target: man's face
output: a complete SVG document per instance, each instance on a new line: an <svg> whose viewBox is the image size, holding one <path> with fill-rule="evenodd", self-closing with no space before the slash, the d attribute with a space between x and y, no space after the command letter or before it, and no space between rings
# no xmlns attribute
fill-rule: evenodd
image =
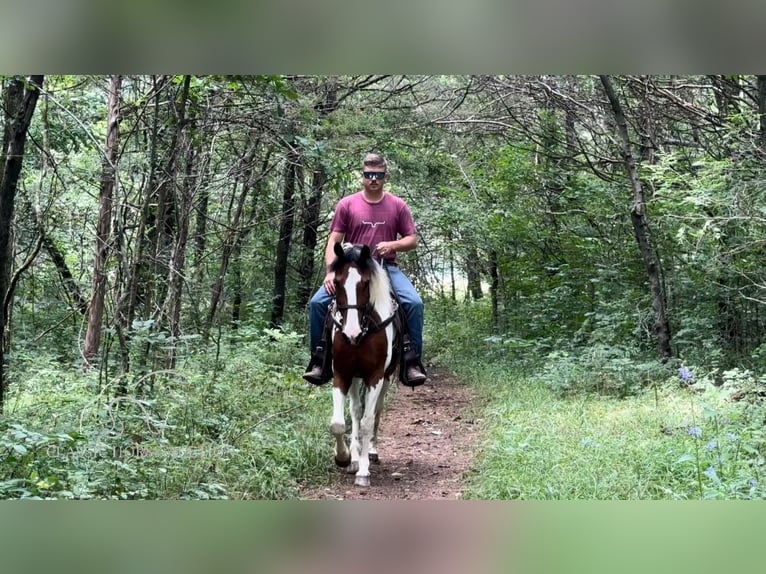
<svg viewBox="0 0 766 574"><path fill-rule="evenodd" d="M364 166L363 169L362 179L363 185L367 190L376 192L382 189L387 177L386 168L381 166Z"/></svg>

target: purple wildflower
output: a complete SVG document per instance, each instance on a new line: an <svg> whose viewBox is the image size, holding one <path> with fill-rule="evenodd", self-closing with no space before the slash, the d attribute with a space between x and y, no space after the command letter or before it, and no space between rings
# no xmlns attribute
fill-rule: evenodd
<svg viewBox="0 0 766 574"><path fill-rule="evenodd" d="M713 480L718 480L718 477L716 472L713 466L709 466L705 471L703 471L706 476Z"/></svg>
<svg viewBox="0 0 766 574"><path fill-rule="evenodd" d="M758 486L758 481L755 479L751 479L749 482L751 488L757 488Z"/></svg>
<svg viewBox="0 0 766 574"><path fill-rule="evenodd" d="M693 375L689 369L685 366L678 369L678 375L682 382L687 383L691 383L693 380Z"/></svg>
<svg viewBox="0 0 766 574"><path fill-rule="evenodd" d="M693 437L697 439L701 438L702 434L702 431L700 427L695 426L691 426L688 430L688 434Z"/></svg>
<svg viewBox="0 0 766 574"><path fill-rule="evenodd" d="M707 443L706 448L711 451L716 449L717 447L717 442L716 440L712 440Z"/></svg>

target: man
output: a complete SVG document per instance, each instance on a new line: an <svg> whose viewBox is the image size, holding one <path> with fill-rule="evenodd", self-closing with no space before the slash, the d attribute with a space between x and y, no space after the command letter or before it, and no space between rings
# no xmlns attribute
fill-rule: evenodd
<svg viewBox="0 0 766 574"><path fill-rule="evenodd" d="M422 384L427 379L420 358L422 350L423 303L410 281L400 270L396 262L396 253L414 250L417 245L416 227L407 204L401 199L385 191L384 186L387 179L387 163L380 154L369 153L363 160L362 190L340 200L336 207L325 252L325 262L328 268L335 258L334 245L339 242L369 245L375 257L385 261L392 286L404 311L414 353L405 364L405 383L413 387ZM330 378L323 367L328 340L319 348L327 310L335 292L334 272L328 271L321 286L309 303L311 363L302 378L314 384L322 384Z"/></svg>

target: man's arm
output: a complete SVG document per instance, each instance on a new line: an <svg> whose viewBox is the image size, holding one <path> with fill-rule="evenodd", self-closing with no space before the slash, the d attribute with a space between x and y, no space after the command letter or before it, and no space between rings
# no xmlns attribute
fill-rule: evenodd
<svg viewBox="0 0 766 574"><path fill-rule="evenodd" d="M334 295L335 291L334 278L334 272L329 271L329 266L335 259L334 247L336 243L343 242L345 235L344 233L336 231L332 231L329 236L325 252L326 275L323 284L325 288L330 295Z"/></svg>
<svg viewBox="0 0 766 574"><path fill-rule="evenodd" d="M417 245L417 236L414 234L402 237L398 240L378 243L375 247L376 252L382 257L385 257L393 253L410 251L416 249Z"/></svg>

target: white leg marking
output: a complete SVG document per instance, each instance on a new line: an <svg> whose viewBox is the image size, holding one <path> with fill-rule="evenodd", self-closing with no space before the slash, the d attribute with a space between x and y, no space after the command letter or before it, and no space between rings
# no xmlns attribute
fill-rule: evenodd
<svg viewBox="0 0 766 574"><path fill-rule="evenodd" d="M385 397L391 382L390 378L384 378L382 383L383 387L377 401L375 409L375 418L373 431L370 444L369 455L378 455L377 447L378 431L384 403Z"/></svg>
<svg viewBox="0 0 766 574"><path fill-rule="evenodd" d="M341 390L337 388L333 388L333 412L331 420L330 430L336 441L335 452L336 461L347 461L349 458L349 452L345 442L344 436L346 428L345 423L345 396Z"/></svg>
<svg viewBox="0 0 766 574"><path fill-rule="evenodd" d="M348 472L356 472L358 469L358 464L360 453L360 426L362 414L362 406L359 394L361 379L355 378L353 381L349 392L352 429L350 440L351 460L351 465Z"/></svg>
<svg viewBox="0 0 766 574"><path fill-rule="evenodd" d="M364 413L361 420L361 451L359 461L359 469L356 475L355 485L363 486L368 486L370 474L369 467L369 454L370 444L374 430L377 404L385 385L384 384L385 379L381 379L374 388L368 388L365 404Z"/></svg>

